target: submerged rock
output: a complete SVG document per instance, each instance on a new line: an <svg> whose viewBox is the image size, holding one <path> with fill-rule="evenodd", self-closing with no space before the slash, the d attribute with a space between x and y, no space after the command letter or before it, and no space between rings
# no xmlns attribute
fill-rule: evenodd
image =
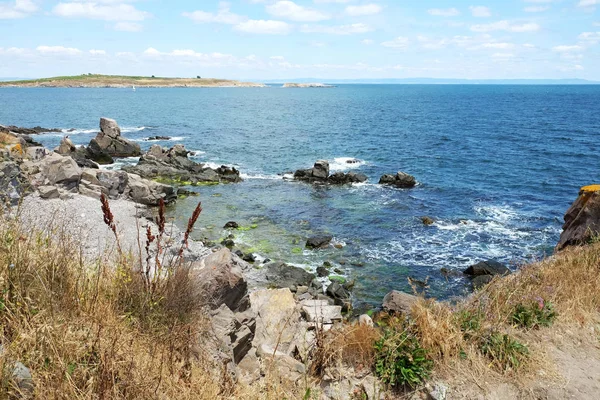
<svg viewBox="0 0 600 400"><path fill-rule="evenodd" d="M13 126L6 126L0 125L0 128L14 133L25 135L33 135L50 132L62 132L62 129L52 128L45 128L38 126L32 128L28 128Z"/></svg>
<svg viewBox="0 0 600 400"><path fill-rule="evenodd" d="M159 179L193 185L204 183L235 182L241 182L239 171L232 167L222 166L218 168L214 169L193 161L188 158L189 151L182 145L178 144L169 149L166 149L158 145L153 145L146 154L142 155L137 165L124 167L123 169L149 179Z"/></svg>
<svg viewBox="0 0 600 400"><path fill-rule="evenodd" d="M590 185L581 188L578 197L567 211L564 217L564 221L563 230L555 250L559 251L569 246L573 246L582 245L590 242L600 234L600 185Z"/></svg>
<svg viewBox="0 0 600 400"><path fill-rule="evenodd" d="M379 184L383 184L393 186L400 188L413 188L416 184L416 180L414 176L407 174L403 172L398 172L396 175L388 174L382 176L379 181Z"/></svg>

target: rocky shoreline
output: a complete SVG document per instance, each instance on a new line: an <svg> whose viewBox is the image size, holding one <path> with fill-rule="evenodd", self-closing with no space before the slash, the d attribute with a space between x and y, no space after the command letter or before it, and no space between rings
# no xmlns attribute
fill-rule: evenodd
<svg viewBox="0 0 600 400"><path fill-rule="evenodd" d="M26 225L39 229L58 227L78 241L87 260L114 255L117 244L113 232L104 224L99 199L102 195L110 200L123 250L141 254L140 242L144 242L147 229L157 231L154 206L177 201L177 187L154 181L159 179L185 185L236 183L241 181L239 170L230 167L210 168L190 160L186 149L180 145L167 149L154 145L144 155L138 145L122 137L116 121L102 117L98 134L87 147L75 147L66 136L56 150L50 151L40 146L23 133L3 127L0 131L0 198L13 206L20 204L17 212ZM251 383L260 380L267 362L272 363L292 382L303 378L309 348L314 345L319 330L329 330L352 316L352 282L329 281L325 286L319 278L329 274L325 265L314 274L280 261L266 261L257 266L254 255L232 250L236 244L230 239L210 248L203 243L190 241L182 256L189 265L208 305L212 330L218 343L213 355L236 380ZM600 219L598 208L600 186L582 188L579 198L565 217L565 229L558 248L590 242L589 227L597 229ZM368 177L350 172L330 174L328 161L318 160L311 169L297 170L293 179L313 184L345 184L366 182ZM464 271L475 289L483 287L495 277L510 274L510 269L492 260L484 260ZM384 297L381 308L386 313L407 315L419 297L393 290ZM359 377L351 373L346 378L352 391L357 388L366 393L377 392L378 382L371 373ZM416 178L402 172L382 176L378 183L404 189L415 187ZM100 169L98 164L114 162L115 157L141 156L138 164L116 172ZM186 240L180 230L173 226L168 235L169 251L177 251ZM331 245L331 236L308 237L305 248L316 249ZM362 314L354 322L359 324L373 325L370 315ZM322 383L325 393L340 380ZM235 228L237 224L230 220L224 228Z"/></svg>

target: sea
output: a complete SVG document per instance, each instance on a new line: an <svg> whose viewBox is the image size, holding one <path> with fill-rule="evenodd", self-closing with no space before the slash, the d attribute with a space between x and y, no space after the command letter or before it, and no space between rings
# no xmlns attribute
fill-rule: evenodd
<svg viewBox="0 0 600 400"><path fill-rule="evenodd" d="M375 307L389 290L411 291L410 279L429 297L451 299L469 292L469 282L460 273L466 266L490 258L507 264L512 269L551 255L560 235L564 213L576 197L581 186L600 182L600 86L584 85L353 85L324 89L287 89L275 84L265 88L158 88L116 89L68 88L0 88L0 124L62 128L64 133L45 133L34 138L48 147L56 147L64 134L78 144L88 144L99 129L99 117L116 118L125 137L138 142L144 150L155 144L166 146L182 144L193 153L193 160L213 166L230 165L240 169L243 183L192 187L199 195L181 199L168 212L174 224L183 226L199 200L203 208L193 238L219 242L231 233L222 228L227 221L237 221L241 228L233 232L237 247L260 256L255 268L262 268L261 259L279 260L313 271L325 262L331 262L331 273L354 282L353 298L357 308ZM286 179L295 169L310 168L317 159L328 159L332 171L357 171L370 177L367 183L342 186L311 185ZM419 183L414 189L399 189L377 185L380 175L400 171L414 175ZM318 234L331 234L337 247L308 251L304 246L307 237ZM170 136L168 141L152 142L145 140L152 136ZM121 158L112 169L138 160ZM428 227L420 219L428 215L436 222Z"/></svg>

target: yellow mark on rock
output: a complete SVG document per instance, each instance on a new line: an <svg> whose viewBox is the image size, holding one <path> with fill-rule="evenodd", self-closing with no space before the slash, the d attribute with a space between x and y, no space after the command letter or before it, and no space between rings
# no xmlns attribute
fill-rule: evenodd
<svg viewBox="0 0 600 400"><path fill-rule="evenodd" d="M583 192L596 192L600 191L600 184L592 184L594 185L589 185L585 186L580 189Z"/></svg>

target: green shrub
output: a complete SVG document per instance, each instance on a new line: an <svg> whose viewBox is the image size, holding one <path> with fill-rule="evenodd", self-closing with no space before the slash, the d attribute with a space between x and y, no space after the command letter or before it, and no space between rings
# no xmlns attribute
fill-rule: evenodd
<svg viewBox="0 0 600 400"><path fill-rule="evenodd" d="M479 311L476 312L468 310L463 310L456 314L458 323L465 339L471 338L476 335L479 331L481 327L481 321L482 317Z"/></svg>
<svg viewBox="0 0 600 400"><path fill-rule="evenodd" d="M414 387L423 382L429 375L433 366L433 362L427 357L426 350L422 348L417 338L406 329L400 331L388 328L384 332L383 336L375 342L375 371L377 375L384 383L394 387L402 386L406 386Z"/></svg>
<svg viewBox="0 0 600 400"><path fill-rule="evenodd" d="M509 335L497 332L493 332L484 339L480 347L482 353L489 357L493 364L502 371L517 370L523 363L527 359L529 352L527 347Z"/></svg>
<svg viewBox="0 0 600 400"><path fill-rule="evenodd" d="M516 306L511 318L512 323L523 328L532 329L538 328L543 326L546 327L552 324L557 315L551 302L546 302L542 299L538 300L528 304L519 304Z"/></svg>

